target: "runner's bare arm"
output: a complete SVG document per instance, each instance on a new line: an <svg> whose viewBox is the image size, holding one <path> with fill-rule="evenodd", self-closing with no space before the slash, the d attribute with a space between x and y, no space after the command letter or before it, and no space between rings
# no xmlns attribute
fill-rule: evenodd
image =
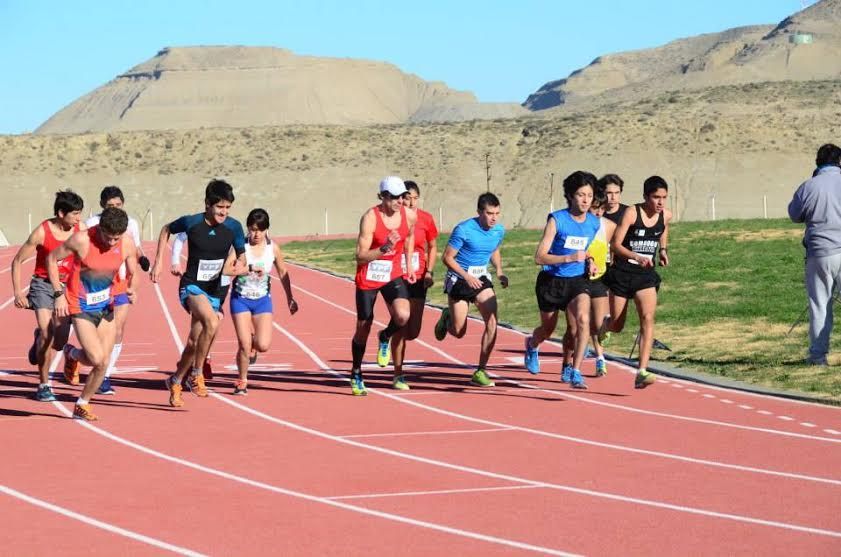
<svg viewBox="0 0 841 557"><path fill-rule="evenodd" d="M356 250L356 261L359 266L377 259L385 252L378 248L371 250L371 245L376 224L374 211L369 209L362 217L360 221L360 228Z"/></svg>
<svg viewBox="0 0 841 557"><path fill-rule="evenodd" d="M25 242L19 249L12 262L11 271L13 287L14 301L15 306L19 308L28 308L29 304L28 300L21 290L20 272L22 263L31 257L35 253L37 246L42 244L44 240L44 234L43 227L39 225L36 229L33 230Z"/></svg>
<svg viewBox="0 0 841 557"><path fill-rule="evenodd" d="M491 254L491 261L495 268L496 274L503 288L507 288L509 283L508 276L504 273L503 268L501 252L501 245Z"/></svg>
<svg viewBox="0 0 841 557"><path fill-rule="evenodd" d="M548 254L557 232L556 224L554 218L549 217L545 226L543 235L538 245L535 253L534 260L537 265L554 265L573 262L582 261L586 260L586 251L580 250L573 254L569 255L558 255Z"/></svg>
<svg viewBox="0 0 841 557"><path fill-rule="evenodd" d="M659 254L660 264L663 266L668 266L669 264L668 248L669 242L669 225L672 218L672 212L668 209L664 209L664 220L665 228L660 240L660 247Z"/></svg>
<svg viewBox="0 0 841 557"><path fill-rule="evenodd" d="M157 283L160 275L161 269L164 263L164 255L170 235L169 224L165 224L161 229L159 236L155 260L150 271L150 277L153 282Z"/></svg>
<svg viewBox="0 0 841 557"><path fill-rule="evenodd" d="M222 270L222 275L235 276L247 275L249 273L247 266L237 266L238 259L234 250L230 250L227 257Z"/></svg>
<svg viewBox="0 0 841 557"><path fill-rule="evenodd" d="M287 304L290 312L293 316L298 310L298 306L292 292L291 280L287 270L282 252L279 245L277 243L273 243L274 255L274 265L287 299Z"/></svg>
<svg viewBox="0 0 841 557"><path fill-rule="evenodd" d="M417 280L417 269L413 269L413 260L412 256L414 251L415 244L414 237L414 231L417 220L417 213L413 210L407 208L406 214L408 229L408 233L404 242L405 259L407 268L407 280L410 284L414 284Z"/></svg>
<svg viewBox="0 0 841 557"><path fill-rule="evenodd" d="M60 281L60 277L57 262L71 255L83 257L87 254L87 250L89 246L89 239L88 234L84 231L80 231L75 233L66 241L54 250L47 256L46 263L49 280L53 288L57 292L63 292L63 287ZM54 311L56 316L60 317L64 317L68 315L68 311L66 293L55 299Z"/></svg>
<svg viewBox="0 0 841 557"><path fill-rule="evenodd" d="M434 267L437 261L438 252L435 238L427 241L427 269L423 279L427 288L431 287L434 283Z"/></svg>
<svg viewBox="0 0 841 557"><path fill-rule="evenodd" d="M122 239L123 247L123 252L125 255L126 274L128 281L126 292L127 297L132 304L136 303L139 280L137 250L133 240L123 235Z"/></svg>

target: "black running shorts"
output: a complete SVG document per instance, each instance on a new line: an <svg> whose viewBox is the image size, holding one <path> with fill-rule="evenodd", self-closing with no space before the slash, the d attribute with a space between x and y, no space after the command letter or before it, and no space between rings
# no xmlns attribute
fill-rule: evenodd
<svg viewBox="0 0 841 557"><path fill-rule="evenodd" d="M387 304L391 304L395 299L409 299L409 291L406 283L402 277L398 277L377 289L364 290L359 288L356 289L356 305L357 319L361 321L368 321L373 319L374 315L374 307L376 299L378 293L381 293L383 298Z"/></svg>
<svg viewBox="0 0 841 557"><path fill-rule="evenodd" d="M483 276L479 279L483 285L480 288L474 289L469 286L465 280L454 274L448 274L445 279L444 288L444 292L451 298L455 300L466 301L470 303L475 302L479 293L487 289L493 289L493 284L487 276Z"/></svg>
<svg viewBox="0 0 841 557"><path fill-rule="evenodd" d="M546 271L542 271L538 275L535 287L535 292L539 309L543 312L565 311L570 302L582 294L590 294L590 280L585 276L571 277L557 277Z"/></svg>
<svg viewBox="0 0 841 557"><path fill-rule="evenodd" d="M603 277L605 283L613 295L628 299L634 298L635 294L640 291L651 288L659 289L661 280L657 272L653 270L642 272L637 272L627 271L613 266Z"/></svg>

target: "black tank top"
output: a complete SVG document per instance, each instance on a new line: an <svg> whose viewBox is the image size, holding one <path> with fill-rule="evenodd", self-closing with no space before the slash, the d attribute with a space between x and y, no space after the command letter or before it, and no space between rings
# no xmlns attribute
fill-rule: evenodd
<svg viewBox="0 0 841 557"><path fill-rule="evenodd" d="M636 220L628 229L622 243L623 247L643 257L650 258L656 265L660 239L665 230L664 213L660 213L654 226L648 227L643 223L641 206L635 204ZM654 269L644 269L634 261L616 255L616 267L635 272L650 272Z"/></svg>
<svg viewBox="0 0 841 557"><path fill-rule="evenodd" d="M617 211L611 214L606 213L605 212L603 216L607 219L611 221L618 226L620 223L623 216L625 212L628 208L628 206L620 203Z"/></svg>

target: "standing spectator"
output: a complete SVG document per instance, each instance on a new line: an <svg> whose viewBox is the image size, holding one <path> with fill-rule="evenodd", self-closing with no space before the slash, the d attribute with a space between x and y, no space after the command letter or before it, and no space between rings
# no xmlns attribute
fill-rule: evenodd
<svg viewBox="0 0 841 557"><path fill-rule="evenodd" d="M788 207L788 212L792 221L806 224L804 242L807 252L805 278L806 288L809 301L809 330L810 344L808 362L814 365L826 365L833 322L833 296L841 283L841 148L833 144L825 144L819 148L816 158L817 168L813 176L799 187Z"/></svg>

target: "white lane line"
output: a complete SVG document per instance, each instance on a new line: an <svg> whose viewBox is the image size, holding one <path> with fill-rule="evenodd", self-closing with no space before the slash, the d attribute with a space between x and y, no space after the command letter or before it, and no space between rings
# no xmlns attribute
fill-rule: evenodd
<svg viewBox="0 0 841 557"><path fill-rule="evenodd" d="M81 425L100 435L150 455L219 477L289 496L380 518L468 538L525 550L546 553L551 555L568 556L575 555L568 552L497 537L429 522L349 504L303 493L261 482L212 468L166 454L133 442L96 427L89 423L80 421ZM179 350L183 350L183 346L159 286L156 282L154 287L174 341ZM223 402L232 403L225 398L211 391L210 395ZM341 442L366 447L361 443L335 438ZM54 402L65 415L70 415L68 411L58 403ZM235 403L232 405L253 413L255 413L246 407Z"/></svg>
<svg viewBox="0 0 841 557"><path fill-rule="evenodd" d="M703 397L706 398L712 399L716 398L716 396L711 394L703 394Z"/></svg>
<svg viewBox="0 0 841 557"><path fill-rule="evenodd" d="M777 418L785 421L794 421L794 418L788 416L780 415Z"/></svg>
<svg viewBox="0 0 841 557"><path fill-rule="evenodd" d="M720 402L727 404L733 404L733 401L728 399L720 399Z"/></svg>
<svg viewBox="0 0 841 557"><path fill-rule="evenodd" d="M804 427L813 428L817 427L815 426L817 425L812 423L806 422L801 422L800 425Z"/></svg>
<svg viewBox="0 0 841 557"><path fill-rule="evenodd" d="M285 427L327 439L400 458L428 464L435 466L516 483L546 487L551 489L640 505L666 509L681 512L779 528L795 530L841 538L841 532L820 529L793 524L767 520L656 501L626 496L529 479L456 464L358 442L348 439L342 439L333 435L275 417L214 393L212 395L222 402L258 417ZM273 321L273 325L304 351L316 365L326 372L346 379L344 375L332 369L315 354L311 349L289 332ZM372 389L374 394L391 398L388 394ZM414 405L423 406L403 399L394 399ZM841 483L830 479L828 483L841 484Z"/></svg>
<svg viewBox="0 0 841 557"><path fill-rule="evenodd" d="M515 485L511 486L507 486L480 488L473 488L442 490L417 491L368 494L337 496L326 497L327 499L334 500L363 499L380 498L392 497L421 496L447 494L454 494L484 492L502 491L543 488L542 486L532 485Z"/></svg>
<svg viewBox="0 0 841 557"><path fill-rule="evenodd" d="M690 393L698 393L699 391L695 389L689 388L687 388L686 391Z"/></svg>
<svg viewBox="0 0 841 557"><path fill-rule="evenodd" d="M539 392L600 406L612 408L624 411L684 421L777 435L833 443L841 443L841 440L818 436L760 427L750 426L728 422L673 414L625 406L575 395L570 391L558 391L540 388L531 384L512 379L501 378L501 380L518 386ZM293 286L293 288L344 312L355 315L354 312L319 295L298 286ZM436 347L425 342L419 338L414 341L440 355L450 361L468 368L467 364ZM384 327L384 323L376 322Z"/></svg>
<svg viewBox="0 0 841 557"><path fill-rule="evenodd" d="M468 434L507 431L511 431L515 429L507 426L500 428L475 429L471 430L450 430L432 431L410 432L377 433L373 434L363 434L343 435L338 437L345 438L366 438L387 437L410 436L446 435L459 434Z"/></svg>
<svg viewBox="0 0 841 557"><path fill-rule="evenodd" d="M830 434L835 435L841 435L841 432L838 431L833 429L824 429L823 431Z"/></svg>
<svg viewBox="0 0 841 557"><path fill-rule="evenodd" d="M0 310L2 310L9 306L10 304L14 302L15 299L14 294L12 297L1 304L0 305ZM22 291L24 294L29 290L29 286L27 285Z"/></svg>
<svg viewBox="0 0 841 557"><path fill-rule="evenodd" d="M174 553L194 557L200 557L205 555L196 551L175 545L129 530L101 521L89 516L85 515L31 496L0 484L0 492L35 506L39 507L100 529Z"/></svg>
<svg viewBox="0 0 841 557"><path fill-rule="evenodd" d="M747 410L752 410L753 408L753 407L748 405L742 404L741 404L737 406L739 407L739 408Z"/></svg>
<svg viewBox="0 0 841 557"><path fill-rule="evenodd" d="M5 273L10 271L12 267L10 266L0 270L0 274ZM21 262L22 265L27 263L32 260L36 258L33 256Z"/></svg>
<svg viewBox="0 0 841 557"><path fill-rule="evenodd" d="M773 413L769 411L765 410L757 410L758 413L764 415L773 415Z"/></svg>

